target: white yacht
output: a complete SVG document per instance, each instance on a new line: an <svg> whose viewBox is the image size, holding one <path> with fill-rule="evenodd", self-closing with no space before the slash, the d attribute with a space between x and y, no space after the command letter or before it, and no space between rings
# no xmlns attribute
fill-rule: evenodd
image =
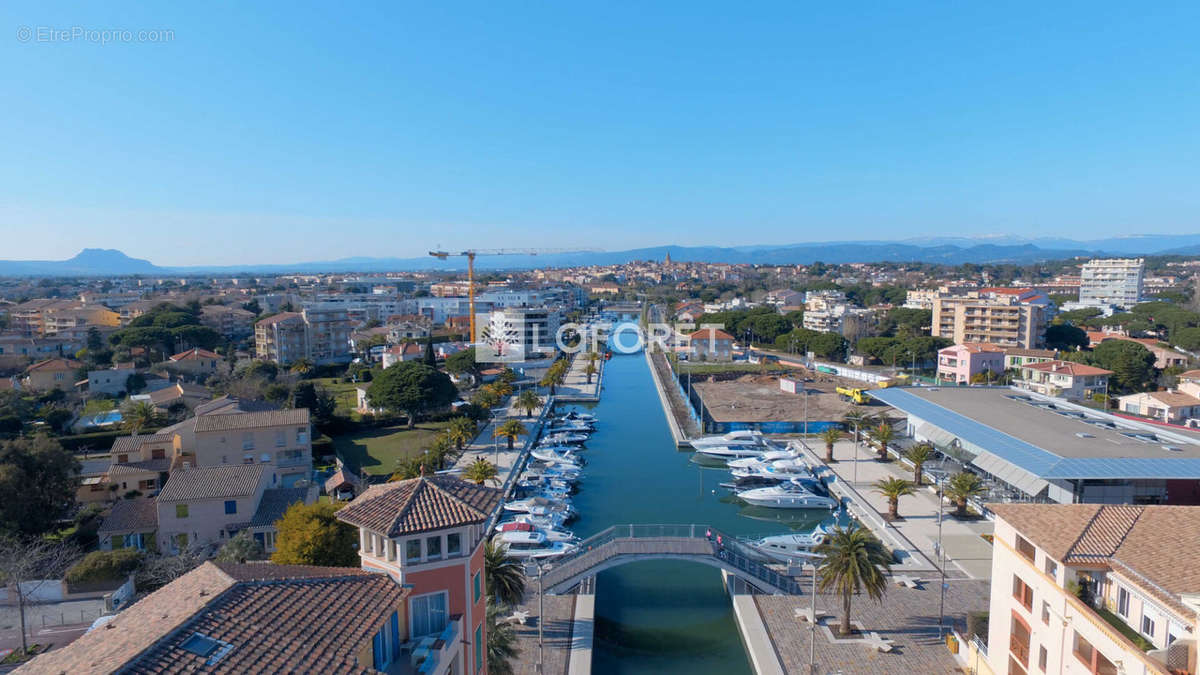
<svg viewBox="0 0 1200 675"><path fill-rule="evenodd" d="M496 535L506 547L508 555L517 558L526 558L535 559L559 556L569 552L577 548L574 543L562 541L548 541L543 533L537 532L510 531Z"/></svg>
<svg viewBox="0 0 1200 675"><path fill-rule="evenodd" d="M747 544L758 552L778 562L787 562L800 558L817 558L817 554L813 553L813 549L824 541L826 535L822 528L818 527L812 533L804 534L786 534L765 537Z"/></svg>
<svg viewBox="0 0 1200 675"><path fill-rule="evenodd" d="M545 448L536 448L530 451L530 455L535 459L548 462L561 461L566 461L574 464L578 464L582 463L580 458L569 449L557 447L549 447Z"/></svg>
<svg viewBox="0 0 1200 675"><path fill-rule="evenodd" d="M572 410L561 417L568 420L575 420L592 423L596 421L595 415L588 413L583 413Z"/></svg>
<svg viewBox="0 0 1200 675"><path fill-rule="evenodd" d="M544 515L535 515L528 513L516 513L498 524L497 528L514 523L518 523L527 524L541 530L558 530L562 528L567 518L565 514L559 513L552 513Z"/></svg>
<svg viewBox="0 0 1200 675"><path fill-rule="evenodd" d="M579 471L548 466L546 467L532 467L523 472L521 476L521 480L556 480L569 483L573 483L577 481L580 475Z"/></svg>
<svg viewBox="0 0 1200 675"><path fill-rule="evenodd" d="M538 442L539 447L551 446L555 445L582 444L588 440L588 436L584 434L580 433L559 432L559 433L549 435L545 437Z"/></svg>
<svg viewBox="0 0 1200 675"><path fill-rule="evenodd" d="M762 432L755 430L737 430L721 435L707 436L691 440L691 446L698 451L704 448L725 446L726 447L758 447L761 451L768 443Z"/></svg>
<svg viewBox="0 0 1200 675"><path fill-rule="evenodd" d="M582 470L582 466L575 461L563 459L550 459L548 460L536 460L541 464L545 466L539 468L551 468L563 471L572 472L578 475Z"/></svg>
<svg viewBox="0 0 1200 675"><path fill-rule="evenodd" d="M781 480L785 480L795 477L810 477L810 472L807 466L799 459L781 459L772 461L760 461L739 466L732 469L732 475L738 478L756 477L771 478L777 478Z"/></svg>
<svg viewBox="0 0 1200 675"><path fill-rule="evenodd" d="M503 508L508 511L527 513L534 515L544 515L560 513L566 518L574 514L573 508L564 500L536 496L504 503Z"/></svg>
<svg viewBox="0 0 1200 675"><path fill-rule="evenodd" d="M559 541L572 542L578 539L571 531L563 529L538 527L530 523L513 521L497 525L496 530L501 533L518 532L526 532L537 533L543 536L546 541Z"/></svg>
<svg viewBox="0 0 1200 675"><path fill-rule="evenodd" d="M726 461L743 458L759 458L762 454L765 448L760 446L754 446L743 445L739 446L707 446L695 449L696 454L709 458Z"/></svg>
<svg viewBox="0 0 1200 675"><path fill-rule="evenodd" d="M729 460L726 465L732 468L744 468L754 466L760 463L767 463L778 460L794 460L798 459L800 455L794 450L789 449L785 450L771 450L756 456L752 456Z"/></svg>
<svg viewBox="0 0 1200 675"><path fill-rule="evenodd" d="M804 487L800 484L789 481L775 486L765 487L736 492L737 497L750 505L772 508L797 509L835 509L840 504L835 499L815 494Z"/></svg>

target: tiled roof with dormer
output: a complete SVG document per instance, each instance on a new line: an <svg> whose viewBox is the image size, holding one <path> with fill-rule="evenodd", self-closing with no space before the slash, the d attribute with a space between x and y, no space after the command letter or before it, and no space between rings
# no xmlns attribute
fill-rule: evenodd
<svg viewBox="0 0 1200 675"><path fill-rule="evenodd" d="M337 517L345 522L391 537L484 522L499 505L501 498L501 490L471 483L450 476L424 477L372 486L336 513Z"/></svg>

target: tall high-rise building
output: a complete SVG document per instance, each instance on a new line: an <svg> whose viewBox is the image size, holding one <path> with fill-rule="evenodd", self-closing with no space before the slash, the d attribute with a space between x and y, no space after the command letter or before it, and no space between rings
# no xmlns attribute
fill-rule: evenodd
<svg viewBox="0 0 1200 675"><path fill-rule="evenodd" d="M963 296L939 297L933 300L931 335L952 340L955 344L974 343L990 343L1001 347L1036 348L1042 345L1046 319L1045 306L1036 302L1037 294L1027 289L1000 289L1004 291L986 290L979 292L971 292Z"/></svg>
<svg viewBox="0 0 1200 675"><path fill-rule="evenodd" d="M1084 264L1081 271L1079 305L1102 306L1110 305L1122 308L1128 308L1140 302L1143 290L1144 259L1094 259Z"/></svg>

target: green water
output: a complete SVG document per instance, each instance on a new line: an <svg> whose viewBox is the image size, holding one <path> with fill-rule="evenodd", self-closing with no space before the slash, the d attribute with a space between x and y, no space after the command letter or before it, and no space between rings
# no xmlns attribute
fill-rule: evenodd
<svg viewBox="0 0 1200 675"><path fill-rule="evenodd" d="M615 356L605 367L602 402L590 407L600 422L586 447L587 464L573 503L581 515L572 527L579 536L587 537L617 523L708 523L732 534L761 535L810 530L822 520L833 520L827 512L802 512L744 507L718 485L730 479L727 471L702 468L691 462L691 453L676 451L644 355ZM704 564L670 561L654 561L630 564L601 573L597 580L597 621L593 666L596 673L638 674L643 673L733 674L752 673L734 621L730 600L723 590L719 571Z"/></svg>

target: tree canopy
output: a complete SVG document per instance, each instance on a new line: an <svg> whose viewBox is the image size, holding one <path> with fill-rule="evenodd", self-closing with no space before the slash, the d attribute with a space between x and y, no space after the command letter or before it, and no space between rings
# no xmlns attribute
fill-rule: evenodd
<svg viewBox="0 0 1200 675"><path fill-rule="evenodd" d="M19 535L39 535L51 530L59 519L67 515L74 505L78 479L79 465L73 454L66 450L58 441L40 435L31 439L21 438L0 442L0 493L9 497L0 501L0 530Z"/></svg>
<svg viewBox="0 0 1200 675"><path fill-rule="evenodd" d="M419 361L409 361L395 364L379 373L373 380L367 392L367 397L372 407L380 407L392 412L407 414L409 428L414 427L416 415L448 405L457 398L457 389L447 375Z"/></svg>
<svg viewBox="0 0 1200 675"><path fill-rule="evenodd" d="M358 556L355 548L358 538L355 528L336 519L335 514L342 504L316 502L309 505L298 503L291 505L276 524L278 534L276 540L276 551L271 557L272 562L279 564L294 564L328 566L357 566Z"/></svg>

